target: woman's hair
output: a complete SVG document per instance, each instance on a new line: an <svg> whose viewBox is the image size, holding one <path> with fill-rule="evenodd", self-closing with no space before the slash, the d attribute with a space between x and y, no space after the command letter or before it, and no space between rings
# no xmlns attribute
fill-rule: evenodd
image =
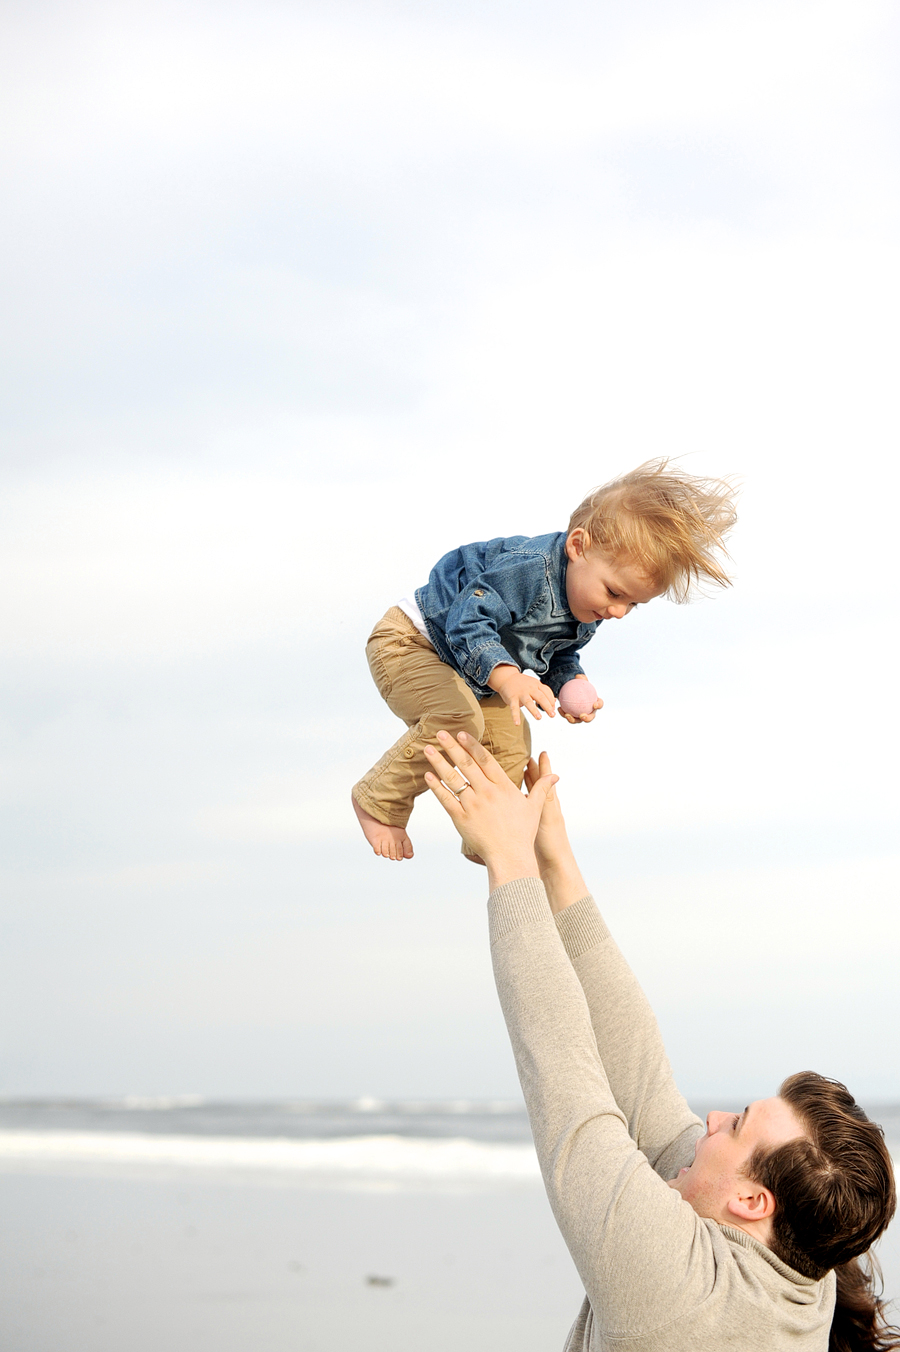
<svg viewBox="0 0 900 1352"><path fill-rule="evenodd" d="M881 1287L881 1275L877 1260L871 1253L838 1267L835 1271L837 1288L835 1310L830 1335L829 1352L893 1352L900 1347L900 1329L888 1324L884 1316L884 1302L876 1292L876 1280Z"/></svg>
<svg viewBox="0 0 900 1352"><path fill-rule="evenodd" d="M724 553L724 537L735 523L735 486L728 481L689 475L670 467L671 462L664 458L646 462L630 473L594 490L573 512L567 532L581 528L587 536L586 546L598 548L615 558L626 557L640 568L677 603L687 601L693 585L702 578L727 587L731 580L714 554L718 549Z"/></svg>
<svg viewBox="0 0 900 1352"><path fill-rule="evenodd" d="M744 1172L771 1191L776 1200L771 1245L776 1256L803 1275L818 1279L835 1268L837 1297L829 1352L883 1352L900 1348L900 1330L886 1324L883 1302L875 1289L877 1262L867 1251L895 1215L896 1197L892 1163L881 1128L870 1120L843 1085L810 1071L789 1076L778 1091L806 1128L807 1135L773 1148L760 1147L753 1153Z"/></svg>

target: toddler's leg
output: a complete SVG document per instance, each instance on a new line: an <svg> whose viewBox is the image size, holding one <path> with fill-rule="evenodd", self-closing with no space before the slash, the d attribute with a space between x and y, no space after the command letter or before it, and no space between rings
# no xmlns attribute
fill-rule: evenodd
<svg viewBox="0 0 900 1352"><path fill-rule="evenodd" d="M395 860L412 857L412 847L405 830L415 797L425 791L424 775L428 765L424 751L425 744L437 745L436 733L444 728L454 736L463 729L480 740L484 726L477 699L452 667L442 662L431 645L398 608L391 608L371 636L366 651L374 681L392 711L407 723L408 730L352 790L354 808L364 832L375 853Z"/></svg>

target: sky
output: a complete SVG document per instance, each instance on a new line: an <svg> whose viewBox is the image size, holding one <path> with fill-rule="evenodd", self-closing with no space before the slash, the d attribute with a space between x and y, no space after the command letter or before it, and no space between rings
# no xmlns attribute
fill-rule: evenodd
<svg viewBox="0 0 900 1352"><path fill-rule="evenodd" d="M680 607L662 600L600 630L583 659L607 705L590 728L541 721L534 742L550 751L579 858L609 923L650 994L684 1092L732 1107L807 1066L843 1079L864 1099L900 1099L896 988L900 944L896 700L900 153L898 9L888 1L554 0L243 0L35 4L0 6L2 360L0 366L0 1094L515 1098L518 1086L489 971L483 873L464 861L438 806L420 799L410 827L417 858L397 866L370 855L349 809L349 787L402 730L370 683L363 645L377 618L460 542L561 529L587 490L654 456L674 456L691 473L736 476L743 484L729 590Z"/></svg>

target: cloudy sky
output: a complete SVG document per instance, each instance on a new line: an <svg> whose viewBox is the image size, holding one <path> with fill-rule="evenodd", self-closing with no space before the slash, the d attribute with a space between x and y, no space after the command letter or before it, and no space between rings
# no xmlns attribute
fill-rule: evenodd
<svg viewBox="0 0 900 1352"><path fill-rule="evenodd" d="M392 866L369 855L349 811L349 786L401 730L371 687L362 649L372 623L461 541L559 529L588 488L656 454L683 456L686 468L743 479L733 591L680 608L662 601L598 633L585 662L608 705L590 729L541 722L589 879L657 1008L683 1088L701 1097L770 1093L784 1074L807 1065L844 1078L863 1097L900 1097L895 983L900 951L896 694L900 209L897 8L887 0L593 0L239 0L2 5L2 491L0 495L0 1093L514 1096L515 1076L492 988L484 927L484 875L465 863L436 805L423 801L412 819L416 861Z"/></svg>

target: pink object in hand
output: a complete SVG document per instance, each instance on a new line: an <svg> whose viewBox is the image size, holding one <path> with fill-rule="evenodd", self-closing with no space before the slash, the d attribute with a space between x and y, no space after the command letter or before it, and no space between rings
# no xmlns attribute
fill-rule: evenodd
<svg viewBox="0 0 900 1352"><path fill-rule="evenodd" d="M576 678L565 683L562 687L559 694L559 703L561 711L566 714L577 717L591 713L598 696L595 688L588 680Z"/></svg>

